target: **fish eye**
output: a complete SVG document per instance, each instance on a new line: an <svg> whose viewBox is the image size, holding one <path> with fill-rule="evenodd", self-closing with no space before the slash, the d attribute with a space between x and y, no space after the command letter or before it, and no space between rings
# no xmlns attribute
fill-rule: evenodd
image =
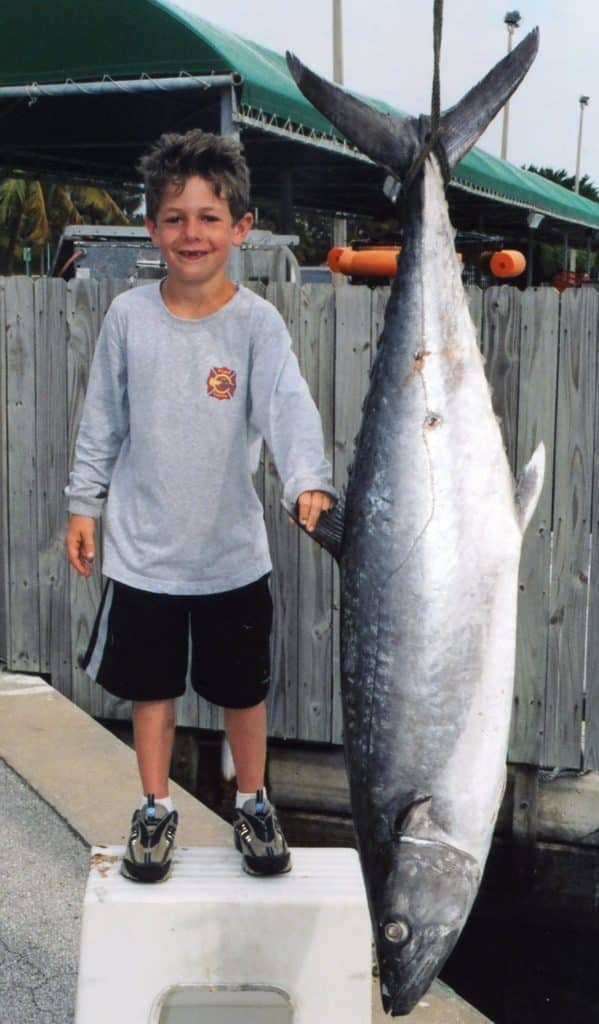
<svg viewBox="0 0 599 1024"><path fill-rule="evenodd" d="M389 922L384 927L384 934L386 939L390 942L397 945L403 945L407 943L411 937L411 928L405 920L397 919Z"/></svg>

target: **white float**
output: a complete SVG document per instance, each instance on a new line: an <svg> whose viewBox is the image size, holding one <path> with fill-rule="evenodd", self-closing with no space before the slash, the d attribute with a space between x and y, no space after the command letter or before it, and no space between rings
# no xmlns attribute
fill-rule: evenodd
<svg viewBox="0 0 599 1024"><path fill-rule="evenodd" d="M243 873L239 855L232 849L200 847L176 850L171 877L165 882L152 885L129 882L118 874L122 847L94 847L84 903L76 1024L259 1024L371 1024L371 929L357 854L352 849L293 849L293 871L273 878L251 878Z"/></svg>

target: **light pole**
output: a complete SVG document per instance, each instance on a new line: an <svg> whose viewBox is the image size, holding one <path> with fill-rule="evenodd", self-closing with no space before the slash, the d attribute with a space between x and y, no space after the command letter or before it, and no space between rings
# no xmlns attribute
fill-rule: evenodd
<svg viewBox="0 0 599 1024"><path fill-rule="evenodd" d="M581 158L582 136L584 111L590 100L590 96L581 95L579 98L580 111L576 161L574 192L579 195L580 187L580 170ZM575 273L576 267L576 249L570 249L570 271Z"/></svg>
<svg viewBox="0 0 599 1024"><path fill-rule="evenodd" d="M503 20L506 25L508 34L507 53L509 54L512 49L514 31L518 28L521 22L521 14L516 10L507 12ZM508 129L509 131L509 101L504 105L502 131L501 150L500 155L502 159L507 159Z"/></svg>
<svg viewBox="0 0 599 1024"><path fill-rule="evenodd" d="M333 0L333 81L339 84L343 84L343 43L342 20L342 0Z"/></svg>
<svg viewBox="0 0 599 1024"><path fill-rule="evenodd" d="M343 41L342 18L342 0L332 0L333 59L333 80L339 84L343 84ZM347 242L347 221L342 217L335 216L333 220L333 245L338 246L345 246ZM342 280L340 275L332 275L338 284Z"/></svg>
<svg viewBox="0 0 599 1024"><path fill-rule="evenodd" d="M585 109L591 97L582 95L579 99L580 111L576 164L575 181L574 191L579 194L580 178L581 147L582 141L583 117Z"/></svg>

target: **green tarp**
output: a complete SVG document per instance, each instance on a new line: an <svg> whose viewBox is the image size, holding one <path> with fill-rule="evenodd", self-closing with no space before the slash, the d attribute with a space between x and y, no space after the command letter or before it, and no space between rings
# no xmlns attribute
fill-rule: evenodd
<svg viewBox="0 0 599 1024"><path fill-rule="evenodd" d="M335 137L332 126L306 101L289 75L283 56L217 27L165 0L30 0L14 4L5 0L0 37L0 85L99 80L105 76L120 78L147 74L153 77L184 73L205 74L235 71L242 77L240 101L245 109L275 117L281 125L286 122ZM599 229L599 205L545 179L492 156L476 148L463 159L454 172L455 185L499 201L519 205L571 223ZM383 111L399 113L376 99L373 103Z"/></svg>

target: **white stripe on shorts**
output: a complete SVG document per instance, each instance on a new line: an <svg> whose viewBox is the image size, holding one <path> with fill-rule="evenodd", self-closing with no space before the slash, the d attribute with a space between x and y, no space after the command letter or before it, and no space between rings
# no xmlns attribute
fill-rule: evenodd
<svg viewBox="0 0 599 1024"><path fill-rule="evenodd" d="M108 621L113 599L114 587L113 580L108 581L106 595L99 624L96 640L89 663L85 671L92 679L96 680L97 675L105 649L108 629Z"/></svg>

